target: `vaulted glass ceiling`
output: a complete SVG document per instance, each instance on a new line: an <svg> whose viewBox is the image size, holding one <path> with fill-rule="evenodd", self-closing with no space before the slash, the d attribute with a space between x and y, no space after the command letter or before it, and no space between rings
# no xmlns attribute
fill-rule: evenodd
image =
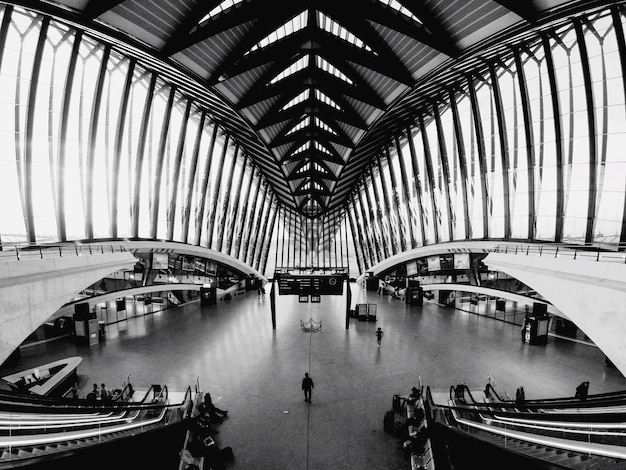
<svg viewBox="0 0 626 470"><path fill-rule="evenodd" d="M10 191L20 199L22 216L16 211L7 216L16 226L25 225L31 242L56 231L60 238L122 235L191 239L247 260L245 247L253 244L256 232L264 234L264 245L272 236L272 221L278 219L288 239L298 234L304 246L318 246L308 232L313 226L324 240L332 240L357 203L366 214L351 221L351 233L374 225L382 206L393 220L401 219L393 202L400 190L407 199L427 187L410 188L424 174L421 162L392 170L394 149L412 141L418 158L422 140L429 183L443 194L466 194L457 188L475 169L462 163L463 133L471 143L498 137L473 134L462 126L473 126L479 115L456 116L454 108L467 105L467 94L498 75L507 86L502 89L504 103L518 65L499 66L507 58L520 56L522 49L540 38L549 42L559 26L610 4L617 12L622 2L586 2L573 0L61 0L27 2L32 20L23 21L34 26L22 30L19 18L31 18L18 1L12 25L2 27L21 39L6 40L1 72L14 88L14 128L5 125L15 156L18 185ZM79 169L80 192L85 214L79 213L82 221L65 234L69 202L81 201L63 194L75 186L60 157L67 158L70 143ZM464 209L475 193L453 208L452 197L433 206L433 220L452 220L454 238L480 232L455 228L457 219L469 227L468 219L453 212ZM27 173L39 171L37 159L49 159L49 193L57 197L40 197ZM500 134L509 125L521 130L520 122L530 120L532 113L515 104L515 119L501 122ZM245 236L222 248L222 235L246 225ZM458 157L460 172L437 169L436 162ZM110 178L102 188L84 183L96 174L122 175ZM472 110L485 116L506 115L510 110L480 110L478 104L470 101ZM128 157L132 177L109 162ZM194 179L183 173L192 169L186 163L198 162L199 169ZM490 186L483 182L483 200L491 200ZM423 206L409 218L416 220L427 216ZM362 254L365 267L381 257ZM21 40L20 65L11 58ZM54 205L57 222L41 207ZM509 179L514 186L507 190L517 192L518 176ZM84 105L75 117L73 107L78 101ZM504 220L521 205L513 203ZM494 212L489 203L483 207L484 214ZM100 215L107 210L110 227ZM37 199L34 210L28 202ZM534 217L529 203L528 218Z"/></svg>
<svg viewBox="0 0 626 470"><path fill-rule="evenodd" d="M285 0L61 0L54 2L32 2L47 12L121 43L128 51L175 67L182 73L177 80L192 80L191 88L201 96L203 90L237 116L227 119L226 128L249 154L284 206L312 218L342 209L377 152L388 142L388 135L397 135L414 120L415 100L422 96L421 85L428 85L429 72L450 66L473 48L497 41L499 32L517 32L542 21L549 21L553 10L585 2L562 0L536 0L521 2L510 0L341 0L311 0L304 2ZM309 173L301 179L288 168L295 158L330 169L332 179Z"/></svg>

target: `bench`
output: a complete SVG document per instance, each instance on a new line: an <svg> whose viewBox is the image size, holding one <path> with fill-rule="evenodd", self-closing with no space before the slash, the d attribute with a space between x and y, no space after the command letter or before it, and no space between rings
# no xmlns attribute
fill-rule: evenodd
<svg viewBox="0 0 626 470"><path fill-rule="evenodd" d="M188 449L189 444L193 441L194 437L193 429L188 429L184 440L183 447L179 453L180 459L179 470L190 470L197 467L197 469L202 470L204 465L204 456L194 457ZM189 415L192 420L198 417L200 413L199 406L202 401L203 393L197 393L195 398L193 407Z"/></svg>

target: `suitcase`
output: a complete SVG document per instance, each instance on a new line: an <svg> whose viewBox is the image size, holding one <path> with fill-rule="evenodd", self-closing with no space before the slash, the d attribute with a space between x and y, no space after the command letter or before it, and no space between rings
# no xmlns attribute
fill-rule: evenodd
<svg viewBox="0 0 626 470"><path fill-rule="evenodd" d="M384 423L384 431L389 434L393 434L394 432L394 424L395 412L392 410L385 412L384 420L383 425Z"/></svg>

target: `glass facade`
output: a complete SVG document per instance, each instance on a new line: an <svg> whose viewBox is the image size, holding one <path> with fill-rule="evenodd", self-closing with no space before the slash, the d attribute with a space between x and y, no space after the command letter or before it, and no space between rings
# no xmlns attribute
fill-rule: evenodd
<svg viewBox="0 0 626 470"><path fill-rule="evenodd" d="M373 156L358 186L347 196L345 206L313 219L282 205L253 159L215 119L211 110L140 60L126 55L122 50L46 16L15 7L1 7L0 56L0 144L3 150L0 159L0 240L2 244L126 238L166 240L202 246L225 253L270 276L275 267L349 267L353 277L389 257L417 247L456 240L511 239L617 246L625 241L626 157L621 147L626 143L626 42L624 38L624 16L619 6L573 17L493 54L417 109L401 135L390 136L386 146Z"/></svg>
<svg viewBox="0 0 626 470"><path fill-rule="evenodd" d="M403 201L399 215L402 227L410 227L412 231L397 229L394 215L384 221L363 209L364 200L358 194L348 200L348 211L365 246L384 245L372 253L364 249L357 252L359 264L369 269L402 243L409 248L443 242L471 239L513 239L599 245L616 249L624 242L624 199L626 192L626 154L619 148L626 143L626 118L624 69L626 62L623 27L625 20L620 8L614 7L571 20L517 44L468 75L464 80L442 89L440 96L423 106L412 125L383 151L385 156L362 181L357 191L369 197L365 204L380 207L382 197L372 190L388 182L387 171L404 168L408 176L395 180L394 189ZM388 240L388 236L403 237L404 241Z"/></svg>
<svg viewBox="0 0 626 470"><path fill-rule="evenodd" d="M241 152L236 142L210 116L208 110L136 60L126 56L113 47L46 17L11 7L4 7L1 12L6 39L2 45L0 60L0 110L3 114L0 136L3 151L0 160L0 239L3 245L25 242L35 243L116 238L136 238L175 241L199 245L226 253L262 271L266 269L269 248L278 201L250 158Z"/></svg>

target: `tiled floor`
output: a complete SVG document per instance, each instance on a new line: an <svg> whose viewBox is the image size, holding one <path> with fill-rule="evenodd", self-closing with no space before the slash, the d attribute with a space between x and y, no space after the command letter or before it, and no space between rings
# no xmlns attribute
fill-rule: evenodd
<svg viewBox="0 0 626 470"><path fill-rule="evenodd" d="M626 389L626 379L615 369L605 367L603 354L597 348L550 337L548 346L531 346L521 343L519 327L428 303L422 308L407 306L399 300L365 291L352 284L353 303L377 303L377 323L351 320L349 330L345 330L345 297L323 297L320 304L301 304L296 297L277 297L277 329L272 331L269 292L262 300L253 292L202 310L197 303L108 326L106 341L94 347L78 347L66 339L23 349L20 365L0 371L2 375L71 355L84 357L78 370L83 394L95 383L105 382L110 388L119 387L129 374L136 387L146 387L153 383L165 384L171 389L184 389L198 380L202 389L211 392L217 407L229 410L230 417L221 427L216 439L220 446L231 446L236 456L229 469L409 469L394 439L383 432L382 421L395 393L406 393L420 379L432 388L444 389L463 380L472 388L483 388L489 374L500 388L512 394L522 384L529 398L573 395L575 387L584 380L590 381L590 393ZM300 386L305 371L310 371L315 384L312 404L306 405ZM322 321L322 333L302 333L300 320ZM377 346L374 332L379 325L385 331L381 347Z"/></svg>

